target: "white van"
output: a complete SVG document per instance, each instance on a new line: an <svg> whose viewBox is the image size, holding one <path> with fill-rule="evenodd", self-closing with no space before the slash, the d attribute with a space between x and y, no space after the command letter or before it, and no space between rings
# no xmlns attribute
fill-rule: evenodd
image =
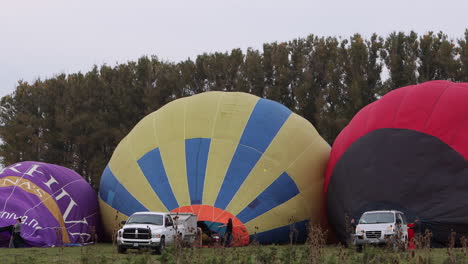
<svg viewBox="0 0 468 264"><path fill-rule="evenodd" d="M408 230L406 218L402 212L393 210L384 210L380 211L369 211L364 213L361 217L356 228L354 239L354 242L359 252L362 248L362 245L367 244L386 244L391 242L395 242L403 246L402 248L406 249L408 238Z"/></svg>

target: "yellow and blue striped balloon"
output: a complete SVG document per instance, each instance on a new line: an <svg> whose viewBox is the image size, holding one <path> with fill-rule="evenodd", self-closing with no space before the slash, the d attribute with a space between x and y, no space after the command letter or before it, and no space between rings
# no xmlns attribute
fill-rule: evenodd
<svg viewBox="0 0 468 264"><path fill-rule="evenodd" d="M323 178L330 151L330 147L307 120L295 114L279 103L243 93L207 92L176 100L143 118L118 145L102 175L99 198L104 225L109 236L118 228L118 223L136 211L167 211L196 213L200 221L212 230L222 232L219 223L226 223L230 217L234 224L234 244L243 245L255 238L262 243L280 243L289 241L290 225L294 223L300 240L305 238L308 219L318 224L323 218Z"/></svg>

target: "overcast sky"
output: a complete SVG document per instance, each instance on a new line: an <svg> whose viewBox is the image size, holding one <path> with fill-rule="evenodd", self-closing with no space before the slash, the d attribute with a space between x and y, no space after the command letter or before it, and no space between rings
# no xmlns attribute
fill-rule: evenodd
<svg viewBox="0 0 468 264"><path fill-rule="evenodd" d="M18 80L31 82L38 78L49 78L61 73L87 72L95 65L123 63L147 55L156 55L161 59L177 62L205 52L226 51L235 48L260 48L264 42L286 41L312 34L323 36L348 36L358 32L367 37L375 32L383 36L393 31L415 31L419 33L441 30L452 38L461 38L468 25L468 0L389 0L385 1L373 0L280 0L165 0L126 0L0 0L0 96L12 93Z"/></svg>

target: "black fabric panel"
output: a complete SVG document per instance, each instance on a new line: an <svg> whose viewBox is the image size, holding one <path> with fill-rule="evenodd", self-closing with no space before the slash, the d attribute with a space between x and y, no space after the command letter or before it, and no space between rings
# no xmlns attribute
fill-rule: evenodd
<svg viewBox="0 0 468 264"><path fill-rule="evenodd" d="M8 226L0 227L0 232L9 232L11 234L13 231L14 225L10 225Z"/></svg>
<svg viewBox="0 0 468 264"><path fill-rule="evenodd" d="M421 230L429 229L433 234L433 245L438 246L446 244L452 230L459 236L468 237L468 161L449 146L437 138L417 131L391 128L372 131L354 142L345 152L336 165L331 176L327 193L327 209L330 223L340 241L344 243L348 235L346 231L346 216L358 220L362 213L369 210L393 209L403 211L411 223L416 217L421 218Z"/></svg>

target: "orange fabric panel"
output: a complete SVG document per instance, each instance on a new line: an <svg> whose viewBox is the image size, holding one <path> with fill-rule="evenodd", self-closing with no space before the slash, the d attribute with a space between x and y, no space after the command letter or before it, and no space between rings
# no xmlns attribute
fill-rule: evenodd
<svg viewBox="0 0 468 264"><path fill-rule="evenodd" d="M240 220L230 213L221 209L208 205L193 205L191 206L186 206L174 209L170 212L179 213L193 213L197 215L199 221L207 221L221 223L226 224L231 217L233 223L232 246L241 246L248 245L250 241L249 233L248 233L247 229Z"/></svg>

